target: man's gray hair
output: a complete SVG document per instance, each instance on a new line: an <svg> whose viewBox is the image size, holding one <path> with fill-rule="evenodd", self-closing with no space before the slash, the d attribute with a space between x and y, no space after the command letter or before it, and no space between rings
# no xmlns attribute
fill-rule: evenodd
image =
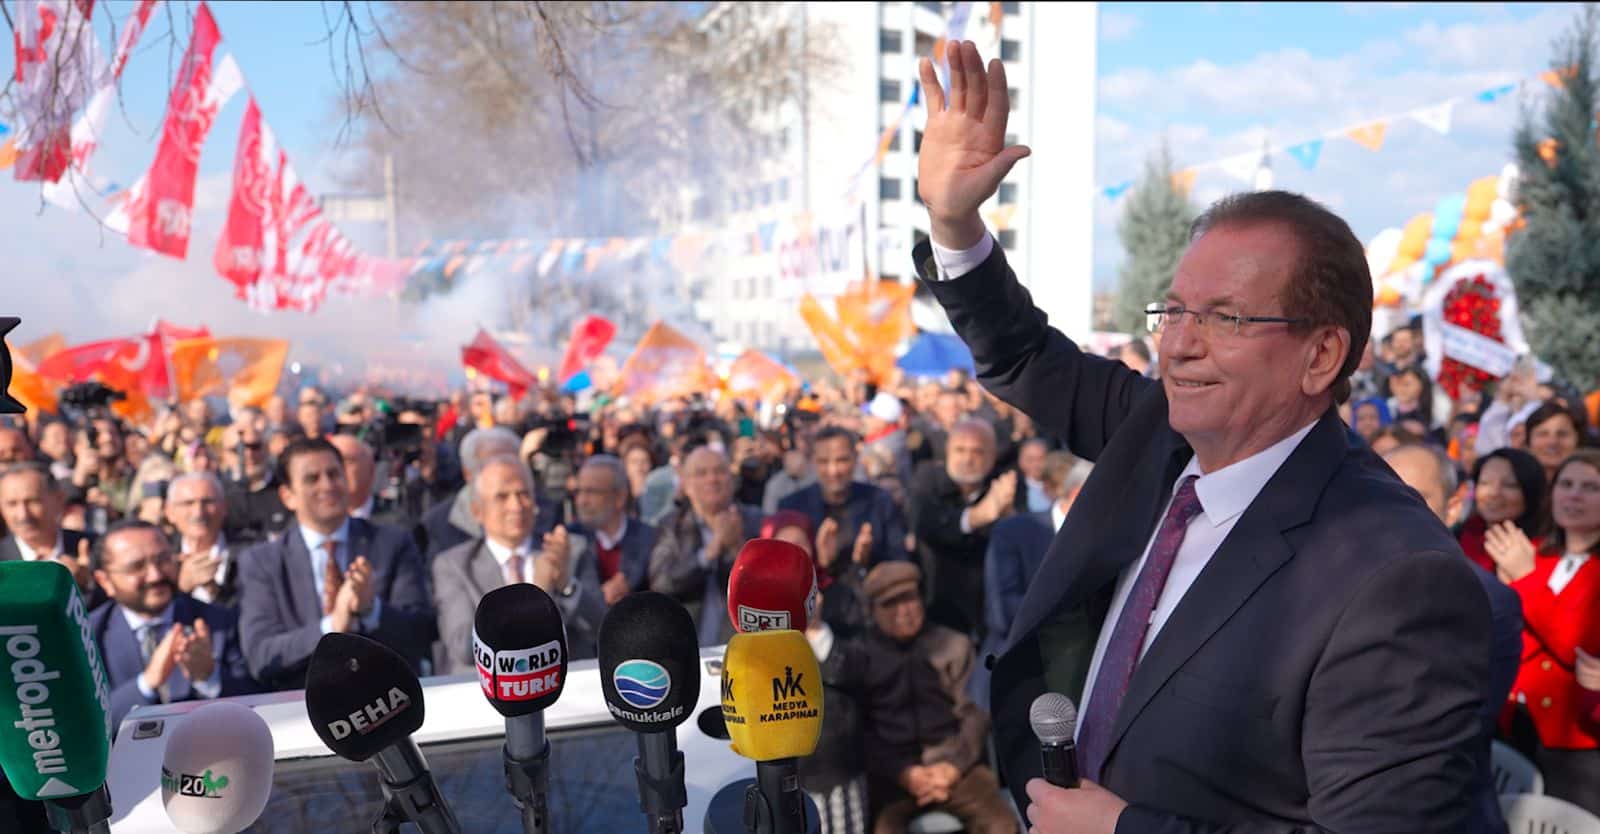
<svg viewBox="0 0 1600 834"><path fill-rule="evenodd" d="M470 482L471 498L473 502L482 505L483 497L480 484L482 476L491 466L504 464L515 469L521 477L528 489L530 494L537 500L537 488L531 471L525 461L514 455L498 455L482 461L480 468L474 474Z"/></svg>
<svg viewBox="0 0 1600 834"><path fill-rule="evenodd" d="M491 460L508 454L515 456L520 449L520 440L515 433L502 427L497 426L488 428L477 428L468 432L460 443L460 461L464 473L469 481L474 480L476 475ZM502 446L509 448L510 452L502 451Z"/></svg>
<svg viewBox="0 0 1600 834"><path fill-rule="evenodd" d="M23 474L34 474L43 479L47 491L59 494L64 494L64 487L52 474L48 465L38 461L21 461L0 469L0 481Z"/></svg>
<svg viewBox="0 0 1600 834"><path fill-rule="evenodd" d="M166 493L166 500L170 502L175 491L180 485L197 482L208 484L215 493L219 500L225 499L225 489L220 479L214 472L188 472L176 476L169 482Z"/></svg>
<svg viewBox="0 0 1600 834"><path fill-rule="evenodd" d="M579 470L592 467L602 469L608 472L612 479L614 488L621 490L625 496L629 496L630 484L625 466L619 457L608 454L597 454L589 457L581 466Z"/></svg>
<svg viewBox="0 0 1600 834"><path fill-rule="evenodd" d="M1456 492L1459 482L1457 469L1444 450L1436 446L1424 443L1408 442L1397 446L1382 456L1386 462L1405 454L1425 454L1435 462L1437 475L1445 499L1449 500Z"/></svg>
<svg viewBox="0 0 1600 834"><path fill-rule="evenodd" d="M959 435L975 436L985 441L993 453L997 448L997 436L992 424L985 420L978 418L969 417L957 421L950 429L948 435L952 437Z"/></svg>

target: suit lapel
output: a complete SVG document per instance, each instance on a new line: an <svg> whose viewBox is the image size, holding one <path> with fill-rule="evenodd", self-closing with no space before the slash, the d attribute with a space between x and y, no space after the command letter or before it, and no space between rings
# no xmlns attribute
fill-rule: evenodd
<svg viewBox="0 0 1600 834"><path fill-rule="evenodd" d="M108 607L107 616L102 635L107 662L116 665L111 671L114 679L118 681L130 680L143 672L143 661L141 648L120 607L114 604Z"/></svg>
<svg viewBox="0 0 1600 834"><path fill-rule="evenodd" d="M1343 458L1345 446L1340 419L1331 411L1324 416L1269 481L1247 509L1176 606L1136 668L1116 720L1107 753L1108 761L1133 721L1173 675L1238 611L1264 582L1295 554L1282 533L1306 523L1313 515L1318 497Z"/></svg>
<svg viewBox="0 0 1600 834"><path fill-rule="evenodd" d="M14 536L8 535L4 539L0 539L0 561L20 561L21 555Z"/></svg>
<svg viewBox="0 0 1600 834"><path fill-rule="evenodd" d="M500 587L505 584L504 576L497 561L488 550L484 539L478 539L469 556L468 574L475 587L476 594L480 598L489 591Z"/></svg>
<svg viewBox="0 0 1600 834"><path fill-rule="evenodd" d="M348 525L347 557L352 564L357 556L365 557L372 567L375 574L379 572L380 567L372 552L371 544L373 536L373 527L363 519L351 518Z"/></svg>
<svg viewBox="0 0 1600 834"><path fill-rule="evenodd" d="M315 580L313 576L310 553L298 526L292 525L284 534L284 570L291 601L302 625L319 622L322 616L322 604L317 594Z"/></svg>

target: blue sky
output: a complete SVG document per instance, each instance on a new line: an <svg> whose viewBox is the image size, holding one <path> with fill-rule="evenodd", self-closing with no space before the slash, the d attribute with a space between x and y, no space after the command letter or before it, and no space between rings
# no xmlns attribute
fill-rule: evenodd
<svg viewBox="0 0 1600 834"><path fill-rule="evenodd" d="M1293 142L1361 119L1404 111L1536 74L1548 66L1550 40L1568 24L1578 7L1561 4L1101 4L1096 179L1103 187L1138 175L1142 159L1166 137L1181 165ZM315 351L391 339L398 313L390 306L334 301L317 316L258 316L244 309L210 270L211 248L225 210L243 95L221 112L202 157L195 237L187 263L135 251L100 232L89 218L39 206L36 189L0 176L0 238L8 255L7 286L7 313L24 316L21 341L55 328L83 340L140 329L158 312L181 322L206 322L219 331L288 335ZM1382 152L1374 153L1346 141L1329 141L1316 170L1306 171L1280 153L1273 159L1278 185L1321 198L1347 217L1363 240L1432 206L1439 198L1504 165L1518 107L1543 94L1538 83L1491 106L1465 102L1456 109L1453 132L1442 136L1416 123L1395 122ZM264 114L304 178L319 192L331 191L347 154L337 144L342 44L328 45L325 15L341 8L339 3L225 1L212 4L226 51L233 52ZM126 119L120 116L94 162L96 171L126 185L150 163L174 64L187 41L192 3L172 0L178 35L158 15L123 79ZM1121 204L1096 197L1096 283L1109 284L1122 258L1114 231ZM1194 197L1205 203L1239 186L1215 170L1198 178ZM109 9L120 22L134 6L131 0L101 0L98 19ZM357 242L378 242L377 230L346 227ZM11 72L11 50L0 50L0 71ZM869 149L875 136L848 139Z"/></svg>

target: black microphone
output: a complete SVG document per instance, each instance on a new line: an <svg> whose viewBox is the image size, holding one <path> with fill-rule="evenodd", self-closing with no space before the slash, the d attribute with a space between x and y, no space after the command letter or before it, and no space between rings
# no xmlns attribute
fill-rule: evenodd
<svg viewBox="0 0 1600 834"><path fill-rule="evenodd" d="M609 711L620 724L638 734L639 755L634 761L641 805L652 834L678 834L683 831L683 809L687 803L684 755L677 748L675 729L688 718L700 695L698 641L693 619L681 604L667 595L645 591L622 597L607 613L598 632L598 656L603 693Z"/></svg>
<svg viewBox="0 0 1600 834"><path fill-rule="evenodd" d="M521 812L525 834L544 834L549 827L547 797L550 747L545 735L543 711L558 699L564 685L567 663L567 641L560 612L550 595L533 584L517 583L492 590L481 598L474 616L473 651L481 687L491 706L506 718L506 741L503 751L507 790Z"/></svg>
<svg viewBox="0 0 1600 834"><path fill-rule="evenodd" d="M1074 736L1078 716L1076 708L1070 699L1058 693L1046 692L1037 697L1031 704L1029 714L1030 725L1040 744L1043 776L1050 784L1064 788L1078 788L1080 781Z"/></svg>
<svg viewBox="0 0 1600 834"><path fill-rule="evenodd" d="M400 655L376 641L354 634L330 633L321 638L311 656L306 678L305 699L308 717L319 737L338 757L353 761L372 760L379 772L386 803L373 831L397 832L401 821L410 820L424 834L461 834L461 827L443 798L412 736L424 722L423 691L416 675Z"/></svg>

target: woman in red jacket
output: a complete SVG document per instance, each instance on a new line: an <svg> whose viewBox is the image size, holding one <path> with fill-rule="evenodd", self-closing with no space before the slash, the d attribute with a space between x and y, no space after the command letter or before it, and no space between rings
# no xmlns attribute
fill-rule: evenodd
<svg viewBox="0 0 1600 834"><path fill-rule="evenodd" d="M1535 457L1527 451L1505 447L1480 457L1473 468L1472 479L1473 488L1471 513L1459 530L1458 541L1468 558L1487 571L1496 572L1496 567L1485 548L1487 529L1504 524L1515 526L1528 536L1536 536L1545 519L1544 502L1547 493L1544 469Z"/></svg>
<svg viewBox="0 0 1600 834"><path fill-rule="evenodd" d="M1525 625L1523 659L1511 698L1529 711L1542 745L1537 758L1549 793L1600 814L1600 739L1583 720L1584 699L1575 674L1579 648L1592 655L1600 653L1600 519L1600 451L1582 448L1556 468L1550 495L1551 524L1548 533L1535 544L1518 529L1501 525L1487 531L1486 548L1497 567L1497 574L1520 594Z"/></svg>

